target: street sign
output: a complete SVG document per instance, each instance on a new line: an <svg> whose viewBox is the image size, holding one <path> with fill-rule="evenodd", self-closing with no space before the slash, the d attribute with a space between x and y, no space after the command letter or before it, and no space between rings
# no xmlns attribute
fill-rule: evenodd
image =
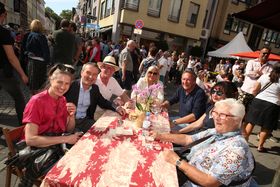
<svg viewBox="0 0 280 187"><path fill-rule="evenodd" d="M139 29L135 28L134 30L134 34L136 34L141 35L142 33L142 29Z"/></svg>
<svg viewBox="0 0 280 187"><path fill-rule="evenodd" d="M135 28L138 29L142 29L144 25L144 24L143 20L139 20L141 19L135 21Z"/></svg>
<svg viewBox="0 0 280 187"><path fill-rule="evenodd" d="M89 28L97 30L101 28L100 27L98 24L93 24L88 23L87 22L86 27Z"/></svg>
<svg viewBox="0 0 280 187"><path fill-rule="evenodd" d="M96 20L98 18L96 16L88 15L85 16L89 19Z"/></svg>

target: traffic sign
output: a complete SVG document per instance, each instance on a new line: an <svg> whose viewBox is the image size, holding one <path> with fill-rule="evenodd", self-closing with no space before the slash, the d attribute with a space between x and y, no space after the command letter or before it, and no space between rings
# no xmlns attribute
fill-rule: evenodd
<svg viewBox="0 0 280 187"><path fill-rule="evenodd" d="M94 16L88 14L88 15L85 16L89 19L96 20L97 18L98 17Z"/></svg>
<svg viewBox="0 0 280 187"><path fill-rule="evenodd" d="M141 35L142 33L142 29L139 29L135 28L134 30L134 34L136 34Z"/></svg>
<svg viewBox="0 0 280 187"><path fill-rule="evenodd" d="M142 29L144 25L144 24L143 20L139 19L140 20L136 20L135 23L135 28L138 29Z"/></svg>

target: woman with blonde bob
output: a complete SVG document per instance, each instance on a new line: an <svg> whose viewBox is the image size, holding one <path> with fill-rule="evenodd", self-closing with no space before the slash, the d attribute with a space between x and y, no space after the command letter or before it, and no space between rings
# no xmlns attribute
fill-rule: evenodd
<svg viewBox="0 0 280 187"><path fill-rule="evenodd" d="M157 94L157 99L161 101L163 101L164 97L163 84L159 79L160 75L159 74L159 70L157 66L150 66L146 72L145 76L139 79L137 83L134 87L135 88L136 86L138 90L143 90L152 86L153 85L158 85L159 89L158 93ZM131 94L131 98L135 98L136 97L136 93L134 88Z"/></svg>
<svg viewBox="0 0 280 187"><path fill-rule="evenodd" d="M28 63L27 65L28 69L29 83L29 87L32 93L32 94L36 94L46 80L47 66L49 64L50 58L50 53L46 36L44 35L43 34L43 27L42 23L38 20L37 21L36 19L31 22L30 27L31 31L27 38L25 55L26 54L28 58Z"/></svg>

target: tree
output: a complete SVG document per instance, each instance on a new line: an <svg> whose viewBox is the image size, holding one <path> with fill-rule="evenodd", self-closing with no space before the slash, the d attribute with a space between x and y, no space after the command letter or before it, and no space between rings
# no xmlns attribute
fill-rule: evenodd
<svg viewBox="0 0 280 187"><path fill-rule="evenodd" d="M56 21L56 28L57 30L60 26L60 23L62 19L62 18L55 13L50 7L46 7L45 10L45 14L46 14L52 18Z"/></svg>
<svg viewBox="0 0 280 187"><path fill-rule="evenodd" d="M61 18L66 19L70 21L72 17L72 11L70 10L62 10L61 14L60 12L60 17L63 17Z"/></svg>

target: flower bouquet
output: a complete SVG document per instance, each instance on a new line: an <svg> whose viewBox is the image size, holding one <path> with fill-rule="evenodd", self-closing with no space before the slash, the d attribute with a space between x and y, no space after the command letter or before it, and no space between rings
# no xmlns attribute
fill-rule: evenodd
<svg viewBox="0 0 280 187"><path fill-rule="evenodd" d="M163 99L162 95L164 94L159 94L163 88L161 84L158 83L150 86L143 89L139 88L136 84L132 87L133 91L134 95L133 93L132 99L134 102L136 107L135 112L136 113L131 113L131 115L136 115L136 126L139 128L143 127L142 126L143 120L144 122L146 112L150 112L151 108L151 107L155 102L158 103L164 100Z"/></svg>
<svg viewBox="0 0 280 187"><path fill-rule="evenodd" d="M133 87L132 88L135 96L132 98L135 102L137 110L145 112L150 112L151 108L151 105L155 102L162 101L163 99L164 98L160 98L160 94L159 93L163 88L161 84L157 83L143 89L140 89L137 85L133 85Z"/></svg>

